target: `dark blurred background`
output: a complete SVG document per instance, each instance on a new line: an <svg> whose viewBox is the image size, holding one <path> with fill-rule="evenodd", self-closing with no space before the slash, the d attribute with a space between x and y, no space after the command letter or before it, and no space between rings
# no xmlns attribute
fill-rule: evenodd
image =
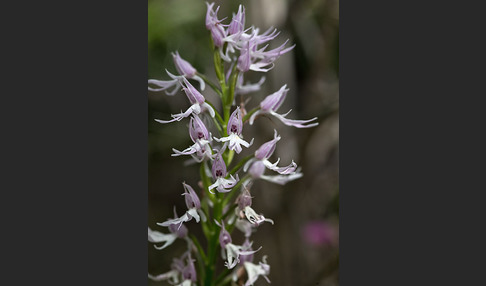
<svg viewBox="0 0 486 286"><path fill-rule="evenodd" d="M275 221L275 225L263 224L252 236L254 247L264 246L255 256L255 262L260 261L263 255L268 255L267 260L271 267L270 278L272 285L338 285L339 253L339 64L339 0L333 0L256 0L252 1L215 1L221 8L218 14L219 19L227 17L224 23L228 24L240 3L246 7L246 27L253 25L264 31L272 26L282 32L271 44L270 48L280 46L288 37L297 46L275 62L275 68L267 73L248 72L245 81L257 82L263 74L267 77L261 91L251 94L251 99L246 105L248 110L256 106L267 95L276 91L285 83L290 90L285 102L278 112L283 113L292 110L288 117L292 119L308 119L318 116L319 126L303 130L287 126L272 118L259 118L253 126L244 125L245 140L255 139L254 145L248 150L243 151L236 160L253 152L263 143L273 138L273 128L282 136L271 161L281 158L281 165L287 165L293 160L302 167L303 177L284 186L277 185L261 180L254 183L251 190L254 197L252 208ZM187 128L187 120L163 125L155 122L153 118L168 119L171 113L177 113L189 106L186 96L181 92L169 97L163 92L155 93L149 92L148 145L148 183L148 227L167 233L167 229L155 225L172 217L173 205L181 215L186 209L182 195L182 181L196 187L199 175L197 166L183 166L188 157L170 157L172 147L182 151L191 144ZM199 71L215 80L208 32L205 27L206 3L201 0L149 0L148 5L148 78L168 80L165 70L176 72L170 52L177 51ZM148 243L148 270L152 275L169 271L172 257L181 255L186 246L183 241L176 241L173 245L161 251L154 249L153 244ZM218 102L218 96L207 87L203 94L212 102ZM199 235L199 226L191 222L187 224L189 229ZM269 285L265 280L260 278L254 285ZM168 283L149 281L149 285L168 285ZM244 241L233 238L237 244Z"/></svg>

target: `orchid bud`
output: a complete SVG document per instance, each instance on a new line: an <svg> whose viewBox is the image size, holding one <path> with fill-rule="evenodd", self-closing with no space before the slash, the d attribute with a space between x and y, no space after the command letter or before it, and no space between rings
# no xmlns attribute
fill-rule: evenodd
<svg viewBox="0 0 486 286"><path fill-rule="evenodd" d="M198 116L194 116L190 118L189 129L189 134L191 138L191 140L195 143L199 140L209 140L210 138L209 132L205 125L202 121Z"/></svg>
<svg viewBox="0 0 486 286"><path fill-rule="evenodd" d="M255 157L260 160L267 159L269 159L275 150L276 146L276 144L281 138L281 137L277 135L277 131L275 129L274 131L274 139L263 144L255 153Z"/></svg>
<svg viewBox="0 0 486 286"><path fill-rule="evenodd" d="M231 115L228 122L227 129L227 133L229 136L232 132L233 133L237 135L241 135L243 124L239 107L236 108L236 109Z"/></svg>
<svg viewBox="0 0 486 286"><path fill-rule="evenodd" d="M286 85L283 85L280 90L272 94L267 96L260 104L261 110L266 112L267 111L276 111L280 106L283 102L286 96L289 89L286 89Z"/></svg>
<svg viewBox="0 0 486 286"><path fill-rule="evenodd" d="M212 174L214 179L220 178L222 177L223 178L226 176L227 172L226 166L220 152L216 155L216 157L213 162L212 169Z"/></svg>
<svg viewBox="0 0 486 286"><path fill-rule="evenodd" d="M202 104L205 102L205 99L203 95L191 84L189 82L186 78L183 78L184 83L186 86L187 87L183 87L183 89L191 104L197 104L195 103Z"/></svg>
<svg viewBox="0 0 486 286"><path fill-rule="evenodd" d="M172 53L174 64L176 68L180 75L186 76L189 77L193 77L196 73L196 69L188 62L180 57L179 53L176 50L176 54Z"/></svg>
<svg viewBox="0 0 486 286"><path fill-rule="evenodd" d="M187 208L190 209L194 208L199 209L201 206L200 201L197 195L191 186L183 182L183 186L185 190L185 193L181 194L185 196L185 200Z"/></svg>

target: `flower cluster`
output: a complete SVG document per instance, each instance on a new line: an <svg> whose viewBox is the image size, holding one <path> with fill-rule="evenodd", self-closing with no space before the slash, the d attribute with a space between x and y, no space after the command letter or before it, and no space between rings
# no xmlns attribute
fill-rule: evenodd
<svg viewBox="0 0 486 286"><path fill-rule="evenodd" d="M279 165L280 157L273 163L271 158L281 138L276 129L272 139L264 143L247 157L237 158L244 148L253 147L254 138L246 142L243 133L245 124L253 125L260 116L273 116L286 125L298 128L307 128L317 126L316 118L305 120L287 119L289 112L282 114L277 113L289 90L286 85L266 97L249 112L236 103L235 97L259 91L265 80L264 76L256 83L244 83L244 77L247 72L269 72L274 66L274 62L282 55L292 50L294 46L287 47L288 40L276 48L268 49L270 44L279 34L274 27L263 32L253 26L245 28L245 9L241 4L228 25L218 18L219 7L208 3L205 23L213 43L215 70L219 85L212 82L204 75L198 71L176 51L172 54L177 75L166 70L169 80L149 79L149 91L155 92L164 91L167 95L174 96L182 89L190 104L186 111L174 114L168 120L154 119L161 124L174 123L187 120L189 136L193 144L185 149L174 147L172 156L190 156L192 161L199 164L200 174L196 191L190 184L182 183L187 211L179 217L174 207L174 217L156 224L169 229L165 233L148 228L148 240L157 250L162 250L179 240L185 240L188 250L180 257L174 259L169 271L158 275L148 275L152 280L159 281L165 280L174 285L225 285L233 281L246 286L252 285L261 276L269 282L270 267L264 255L260 262L254 262L254 258L264 246L253 249L252 234L265 222L275 222L252 209L252 196L250 192L253 181L261 179L282 185L302 177L300 169L293 160L287 165ZM210 86L221 98L222 113L203 95L206 85ZM206 243L201 243L199 238L188 230L190 224L200 224ZM232 234L235 228L243 233L245 241L233 241ZM216 276L216 263L220 263L227 269ZM199 90L191 84L190 80L199 81ZM214 135L208 130L212 129L218 132ZM275 174L265 174L267 169Z"/></svg>

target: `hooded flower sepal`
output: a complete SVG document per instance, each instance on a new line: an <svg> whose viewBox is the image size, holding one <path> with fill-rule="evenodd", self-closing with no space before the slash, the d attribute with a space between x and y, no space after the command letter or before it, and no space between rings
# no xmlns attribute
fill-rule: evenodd
<svg viewBox="0 0 486 286"><path fill-rule="evenodd" d="M284 114L275 113L282 104L286 96L289 89L286 89L286 85L283 85L280 90L272 94L267 96L260 104L260 109L253 114L252 115L249 120L249 124L252 125L255 119L258 115L262 115L269 114L275 117L281 121L284 125L300 128L308 128L313 127L318 125L318 122L312 123L310 122L317 120L317 117L307 120L299 120L287 119L286 117L291 111L291 110Z"/></svg>
<svg viewBox="0 0 486 286"><path fill-rule="evenodd" d="M211 170L212 177L217 181L208 187L210 193L215 194L211 190L216 188L217 191L221 193L226 193L230 191L236 185L239 180L238 174L235 179L230 173L229 178L227 178L227 169L221 154L225 151L225 145L219 152L215 154L214 159Z"/></svg>
<svg viewBox="0 0 486 286"><path fill-rule="evenodd" d="M244 286L248 286L253 285L260 275L261 276L269 283L271 283L267 275L269 275L270 271L270 267L267 263L266 260L266 256L264 256L262 260L264 262L259 262L259 264L257 265L251 262L244 262L244 267L247 273L248 277L248 279Z"/></svg>
<svg viewBox="0 0 486 286"><path fill-rule="evenodd" d="M198 81L200 85L200 89L203 91L205 88L205 83L203 79L197 75L197 70L188 62L180 57L180 56L177 50L175 53L172 53L174 64L176 68L180 75L188 78L193 79Z"/></svg>

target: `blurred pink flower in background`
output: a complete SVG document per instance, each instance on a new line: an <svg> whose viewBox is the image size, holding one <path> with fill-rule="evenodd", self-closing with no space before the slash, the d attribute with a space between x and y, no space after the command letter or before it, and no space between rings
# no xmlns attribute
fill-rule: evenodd
<svg viewBox="0 0 486 286"><path fill-rule="evenodd" d="M305 241L310 244L314 246L324 246L322 245L337 246L339 243L339 231L338 226L330 222L322 221L310 221L305 224L302 230L302 235Z"/></svg>

